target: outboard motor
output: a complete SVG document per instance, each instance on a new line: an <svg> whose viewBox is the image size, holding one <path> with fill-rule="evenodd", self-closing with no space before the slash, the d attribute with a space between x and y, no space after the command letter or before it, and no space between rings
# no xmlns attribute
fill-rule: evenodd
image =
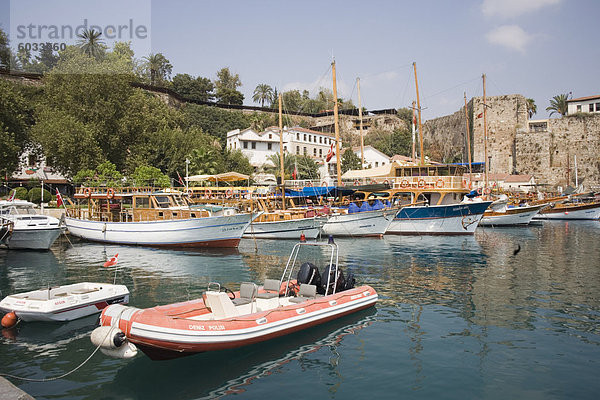
<svg viewBox="0 0 600 400"><path fill-rule="evenodd" d="M344 276L343 271L334 264L330 265L332 266L327 266L321 276L321 287L324 294L327 289L328 278L330 283L328 293L329 294L333 293L334 284L336 281L336 274L337 276L337 284L335 287L335 292L343 291L345 287L346 283Z"/></svg>
<svg viewBox="0 0 600 400"><path fill-rule="evenodd" d="M297 284L309 284L317 286L317 288L321 286L321 277L319 273L318 268L313 264L309 262L306 262L301 265L297 275Z"/></svg>

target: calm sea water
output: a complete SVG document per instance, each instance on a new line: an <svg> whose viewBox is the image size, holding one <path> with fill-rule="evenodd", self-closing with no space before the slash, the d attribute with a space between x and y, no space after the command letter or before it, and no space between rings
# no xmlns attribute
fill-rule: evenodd
<svg viewBox="0 0 600 400"><path fill-rule="evenodd" d="M600 222L551 222L523 228L479 229L474 237L386 237L382 239L339 239L341 265L355 274L357 281L372 285L381 297L375 308L277 340L234 350L200 354L175 360L155 362L142 355L130 360L115 360L98 353L76 372L62 379L41 383L10 380L37 399L184 399L230 397L250 399L285 396L290 398L451 399L597 399L600 386ZM51 252L23 252L0 250L0 289L4 295L42 287L88 280L113 282L114 274L101 266L104 261L119 252L117 281L130 287L132 306L146 307L199 297L211 280L237 290L237 281L262 281L267 277L278 277L294 242L243 240L237 251L180 251L104 245L76 242L73 247L59 242ZM78 366L94 349L88 338L97 321L97 315L64 324L20 323L14 331L3 331L0 348L0 372L35 378L54 378Z"/></svg>

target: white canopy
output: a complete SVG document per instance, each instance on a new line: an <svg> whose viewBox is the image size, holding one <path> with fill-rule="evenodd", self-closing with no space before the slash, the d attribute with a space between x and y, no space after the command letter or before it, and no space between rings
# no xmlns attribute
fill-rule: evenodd
<svg viewBox="0 0 600 400"><path fill-rule="evenodd" d="M342 175L342 179L370 178L373 177L388 177L392 175L392 167L394 166L395 162L376 167L368 169L360 170L350 170Z"/></svg>
<svg viewBox="0 0 600 400"><path fill-rule="evenodd" d="M249 179L250 176L235 172L227 172L222 174L210 175L197 175L186 177L187 182L214 181L212 182L222 181L229 182L245 180Z"/></svg>

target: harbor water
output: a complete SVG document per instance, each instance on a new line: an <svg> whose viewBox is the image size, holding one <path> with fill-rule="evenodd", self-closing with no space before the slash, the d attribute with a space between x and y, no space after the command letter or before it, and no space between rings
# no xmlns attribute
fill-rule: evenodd
<svg viewBox="0 0 600 400"><path fill-rule="evenodd" d="M97 315L66 323L19 323L13 330L2 330L0 350L0 373L48 381L38 383L7 378L36 399L140 399L257 398L277 397L323 399L434 399L598 399L600 385L600 221L552 222L517 228L478 228L474 237L387 236L383 238L337 239L340 250L340 263L345 273L352 272L358 283L370 284L379 292L379 302L374 308L276 340L232 350L205 353L167 361L152 361L142 354L131 360L110 359L99 352L72 374L53 380L77 367L95 350L88 337L98 321ZM44 287L86 281L125 283L131 292L130 305L142 308L200 297L210 281L238 291L240 281L263 282L265 278L278 278L295 242L244 239L236 250L173 250L107 245L60 239L50 252L0 250L0 288L2 296ZM116 272L101 265L118 252L120 268ZM323 260L310 260L322 268Z"/></svg>

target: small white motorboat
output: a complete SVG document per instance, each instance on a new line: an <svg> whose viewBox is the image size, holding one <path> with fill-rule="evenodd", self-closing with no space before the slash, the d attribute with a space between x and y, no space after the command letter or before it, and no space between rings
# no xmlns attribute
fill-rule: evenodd
<svg viewBox="0 0 600 400"><path fill-rule="evenodd" d="M9 249L28 249L45 250L49 249L61 233L62 229L60 222L57 218L50 216L39 214L35 209L35 204L28 201L15 199L13 200L4 200L0 201L0 243L4 243Z"/></svg>
<svg viewBox="0 0 600 400"><path fill-rule="evenodd" d="M129 300L129 291L126 286L113 284L84 282L74 284L52 287L6 296L0 303L0 312L8 313L3 320L3 326L6 317L13 313L19 319L26 321L68 321L87 316L101 311L110 304L127 304Z"/></svg>

